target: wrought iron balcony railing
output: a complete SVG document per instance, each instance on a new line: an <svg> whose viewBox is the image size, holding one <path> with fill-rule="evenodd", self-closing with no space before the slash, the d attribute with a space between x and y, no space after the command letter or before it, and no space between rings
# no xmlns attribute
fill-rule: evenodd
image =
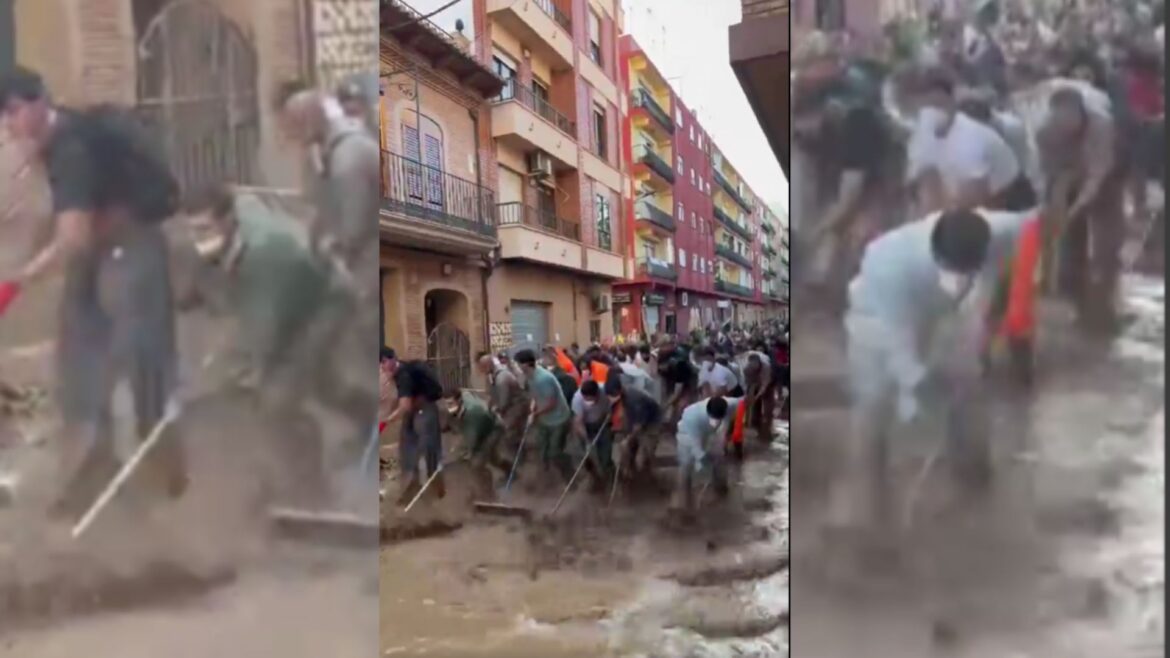
<svg viewBox="0 0 1170 658"><path fill-rule="evenodd" d="M400 212L412 217L492 237L496 236L494 193L487 188L470 181L448 174L439 169L422 164L416 160L384 151L382 157L381 205L386 210Z"/></svg>
<svg viewBox="0 0 1170 658"><path fill-rule="evenodd" d="M644 164L672 186L675 180L675 172L668 162L664 161L653 149L644 144L638 144L634 150L634 157L636 161Z"/></svg>
<svg viewBox="0 0 1170 658"><path fill-rule="evenodd" d="M770 256L774 256L778 253L776 249L769 243L765 242L763 245L762 249L764 253Z"/></svg>
<svg viewBox="0 0 1170 658"><path fill-rule="evenodd" d="M576 125L547 101L536 96L531 89L524 87L517 79L513 78L506 81L498 97L493 100L496 105L511 101L516 101L554 125L557 129L576 140Z"/></svg>
<svg viewBox="0 0 1170 658"><path fill-rule="evenodd" d="M636 218L648 221L670 232L675 232L677 228L676 222L673 216L669 213L662 210L652 203L643 200L636 203Z"/></svg>
<svg viewBox="0 0 1170 658"><path fill-rule="evenodd" d="M657 121L664 130L673 136L675 129L675 125L671 118L670 114L660 106L650 93L644 89L638 87L633 96L633 106L645 109L650 116Z"/></svg>
<svg viewBox="0 0 1170 658"><path fill-rule="evenodd" d="M554 4L553 0L535 0L533 3L551 17L564 29L571 34L572 31L571 18L562 11Z"/></svg>
<svg viewBox="0 0 1170 658"><path fill-rule="evenodd" d="M523 225L547 231L577 242L580 242L580 224L558 217L554 214L519 202L510 202L497 205L499 226Z"/></svg>
<svg viewBox="0 0 1170 658"><path fill-rule="evenodd" d="M742 226L737 222L717 205L714 205L714 211L715 217L727 228L745 240L750 241L752 238L751 233L746 227Z"/></svg>
<svg viewBox="0 0 1170 658"><path fill-rule="evenodd" d="M641 275L654 278L671 281L677 281L678 275L674 265L661 260L643 258L638 260L638 271Z"/></svg>
<svg viewBox="0 0 1170 658"><path fill-rule="evenodd" d="M720 279L715 279L715 289L718 291L745 297L752 297L754 294L752 289L748 287L733 283Z"/></svg>
<svg viewBox="0 0 1170 658"><path fill-rule="evenodd" d="M749 268L752 266L751 260L746 256L740 254L733 249L722 244L715 244L715 252L717 256L727 259L740 265Z"/></svg>
<svg viewBox="0 0 1170 658"><path fill-rule="evenodd" d="M761 228L765 234L770 235L774 235L776 230L774 226L769 222L766 221L761 223Z"/></svg>
<svg viewBox="0 0 1170 658"><path fill-rule="evenodd" d="M714 177L718 185L723 188L728 195L745 210L750 213L754 210L751 203L739 193L738 189L730 183L717 168L713 170Z"/></svg>

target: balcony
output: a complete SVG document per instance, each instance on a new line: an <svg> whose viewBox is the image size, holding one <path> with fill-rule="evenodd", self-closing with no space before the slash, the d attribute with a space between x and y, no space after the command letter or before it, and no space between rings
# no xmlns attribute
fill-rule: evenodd
<svg viewBox="0 0 1170 658"><path fill-rule="evenodd" d="M500 227L522 225L543 230L576 242L580 241L580 224L558 217L553 213L544 211L518 202L511 202L497 205Z"/></svg>
<svg viewBox="0 0 1170 658"><path fill-rule="evenodd" d="M776 249L769 243L765 242L762 247L763 252L769 256L773 257L777 255Z"/></svg>
<svg viewBox="0 0 1170 658"><path fill-rule="evenodd" d="M496 21L508 32L538 54L552 62L555 69L562 70L573 68L572 24L570 17L556 7L553 0L487 0L487 16Z"/></svg>
<svg viewBox="0 0 1170 658"><path fill-rule="evenodd" d="M750 231L736 222L733 218L724 211L718 205L714 205L714 214L721 224L744 240L751 241L752 237Z"/></svg>
<svg viewBox="0 0 1170 658"><path fill-rule="evenodd" d="M492 136L510 146L524 152L539 150L546 152L563 168L575 169L577 165L576 125L548 102L536 97L531 90L511 79L492 104Z"/></svg>
<svg viewBox="0 0 1170 658"><path fill-rule="evenodd" d="M578 224L558 217L554 214L516 202L497 205L499 233L500 258L524 260L551 266L580 271L584 268L585 258L583 246L580 242L580 228Z"/></svg>
<svg viewBox="0 0 1170 658"><path fill-rule="evenodd" d="M638 220L642 220L650 223L668 232L673 233L677 230L677 226L674 217L669 213L662 210L655 205L647 201L638 201L635 206L635 213Z"/></svg>
<svg viewBox="0 0 1170 658"><path fill-rule="evenodd" d="M736 295L743 297L753 297L754 293L751 288L719 279L715 279L715 291Z"/></svg>
<svg viewBox="0 0 1170 658"><path fill-rule="evenodd" d="M763 275L765 279L775 279L777 272L773 267L769 266L764 269Z"/></svg>
<svg viewBox="0 0 1170 658"><path fill-rule="evenodd" d="M675 172L668 162L664 160L650 147L644 144L640 144L634 147L634 158L636 163L643 165L660 179L670 186L674 185L675 179Z"/></svg>
<svg viewBox="0 0 1170 658"><path fill-rule="evenodd" d="M751 260L747 257L738 253L733 249L725 245L719 244L715 244L715 251L716 255L750 269L752 266Z"/></svg>
<svg viewBox="0 0 1170 658"><path fill-rule="evenodd" d="M390 152L382 152L382 162L380 235L391 243L420 248L429 248L446 253L466 254L490 250L496 246L495 204L493 191L477 184Z"/></svg>
<svg viewBox="0 0 1170 658"><path fill-rule="evenodd" d="M753 207L725 177L717 168L713 168L713 175L718 185L738 204L749 213L753 212Z"/></svg>
<svg viewBox="0 0 1170 658"><path fill-rule="evenodd" d="M664 130L669 134L673 135L675 131L675 125L671 118L670 114L660 106L650 93L644 89L638 87L635 91L632 97L633 107L642 109Z"/></svg>
<svg viewBox="0 0 1170 658"><path fill-rule="evenodd" d="M638 260L638 275L645 277L665 281L674 282L678 279L678 275L674 265L662 260L642 258Z"/></svg>
<svg viewBox="0 0 1170 658"><path fill-rule="evenodd" d="M770 235L774 235L776 230L774 226L769 222L766 221L761 223L761 228L765 234Z"/></svg>

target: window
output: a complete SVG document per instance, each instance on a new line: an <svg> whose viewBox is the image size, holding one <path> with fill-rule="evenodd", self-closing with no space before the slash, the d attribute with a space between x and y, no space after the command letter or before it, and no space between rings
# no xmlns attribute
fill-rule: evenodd
<svg viewBox="0 0 1170 658"><path fill-rule="evenodd" d="M600 248L608 251L612 251L612 228L610 206L609 200L603 195L598 194L596 197L596 214L598 245Z"/></svg>
<svg viewBox="0 0 1170 658"><path fill-rule="evenodd" d="M691 168L691 179L692 185L698 186L699 183L696 170L693 168Z"/></svg>
<svg viewBox="0 0 1170 658"><path fill-rule="evenodd" d="M595 344L601 341L601 320L589 320L589 326L590 342Z"/></svg>
<svg viewBox="0 0 1170 658"><path fill-rule="evenodd" d="M689 125L689 138L692 143L695 141L695 137L694 124Z"/></svg>
<svg viewBox="0 0 1170 658"><path fill-rule="evenodd" d="M683 206L681 202L677 206L678 221L685 222L685 211Z"/></svg>
<svg viewBox="0 0 1170 658"><path fill-rule="evenodd" d="M517 63L505 54L498 51L494 51L492 61L492 70L499 77L505 81L504 87L497 98L507 100L515 97L515 81L517 77Z"/></svg>
<svg viewBox="0 0 1170 658"><path fill-rule="evenodd" d="M607 158L606 129L606 115L604 109L595 105L593 109L593 127L594 149L596 154L602 158Z"/></svg>
<svg viewBox="0 0 1170 658"><path fill-rule="evenodd" d="M599 65L603 65L601 43L601 27L602 23L600 18L591 8L588 13L589 47L589 55L591 60Z"/></svg>
<svg viewBox="0 0 1170 658"><path fill-rule="evenodd" d="M686 172L685 162L680 154L677 158L677 167L679 175L685 176Z"/></svg>
<svg viewBox="0 0 1170 658"><path fill-rule="evenodd" d="M408 197L417 202L421 202L424 198L427 204L441 209L443 205L443 147L441 139L428 131L423 135L420 143L419 129L415 126L404 124L402 128L403 151L409 161L405 173Z"/></svg>
<svg viewBox="0 0 1170 658"><path fill-rule="evenodd" d="M652 242L646 241L642 243L643 249L643 256L648 262L657 260L655 256L655 251L656 245Z"/></svg>
<svg viewBox="0 0 1170 658"><path fill-rule="evenodd" d="M676 108L675 112L675 116L676 124L681 128L684 124L683 114L681 108Z"/></svg>
<svg viewBox="0 0 1170 658"><path fill-rule="evenodd" d="M549 95L549 86L535 77L532 79L532 89L537 108L540 108L548 105L550 96Z"/></svg>
<svg viewBox="0 0 1170 658"><path fill-rule="evenodd" d="M683 249L680 248L678 251L678 255L679 263L682 268L687 268L687 252Z"/></svg>
<svg viewBox="0 0 1170 658"><path fill-rule="evenodd" d="M697 222L697 215L695 211L691 211L691 221L692 227L697 228L698 223Z"/></svg>
<svg viewBox="0 0 1170 658"><path fill-rule="evenodd" d="M698 146L700 150L703 148L703 134L700 132L698 136Z"/></svg>

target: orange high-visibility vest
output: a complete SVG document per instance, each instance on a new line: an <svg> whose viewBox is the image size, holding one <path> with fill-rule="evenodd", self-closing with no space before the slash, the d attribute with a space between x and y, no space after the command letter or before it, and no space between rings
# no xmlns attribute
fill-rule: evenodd
<svg viewBox="0 0 1170 658"><path fill-rule="evenodd" d="M743 443L744 437L744 431L746 423L747 403L745 398L739 402L732 427L731 438L732 444L739 445Z"/></svg>
<svg viewBox="0 0 1170 658"><path fill-rule="evenodd" d="M575 365L561 347L555 347L555 354L558 365L573 378L579 387L581 383L581 375Z"/></svg>
<svg viewBox="0 0 1170 658"><path fill-rule="evenodd" d="M1027 338L1032 336L1035 329L1035 315L1036 273L1040 258L1042 247L1040 218L1036 217L1028 221L1022 229L1015 256L1012 263L1007 306L1000 328L1000 334L1009 338Z"/></svg>
<svg viewBox="0 0 1170 658"><path fill-rule="evenodd" d="M609 367L598 361L593 361L590 365L591 378L600 386L604 387L607 379Z"/></svg>

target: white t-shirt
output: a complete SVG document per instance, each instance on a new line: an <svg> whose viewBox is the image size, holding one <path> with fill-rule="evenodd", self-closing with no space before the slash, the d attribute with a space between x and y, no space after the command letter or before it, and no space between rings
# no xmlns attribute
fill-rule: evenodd
<svg viewBox="0 0 1170 658"><path fill-rule="evenodd" d="M722 387L726 393L734 389L738 384L738 380L734 372L729 368L718 363L714 363L710 368L704 368L700 370L699 379L698 383L700 388L705 384L709 384L713 390Z"/></svg>
<svg viewBox="0 0 1170 658"><path fill-rule="evenodd" d="M1018 178L1022 171L1014 151L996 131L958 112L948 133L940 138L934 133L933 128L925 122L920 113L908 150L908 178L913 181L930 168L936 169L948 194L955 195L971 180L987 179L993 194L1003 191Z"/></svg>

